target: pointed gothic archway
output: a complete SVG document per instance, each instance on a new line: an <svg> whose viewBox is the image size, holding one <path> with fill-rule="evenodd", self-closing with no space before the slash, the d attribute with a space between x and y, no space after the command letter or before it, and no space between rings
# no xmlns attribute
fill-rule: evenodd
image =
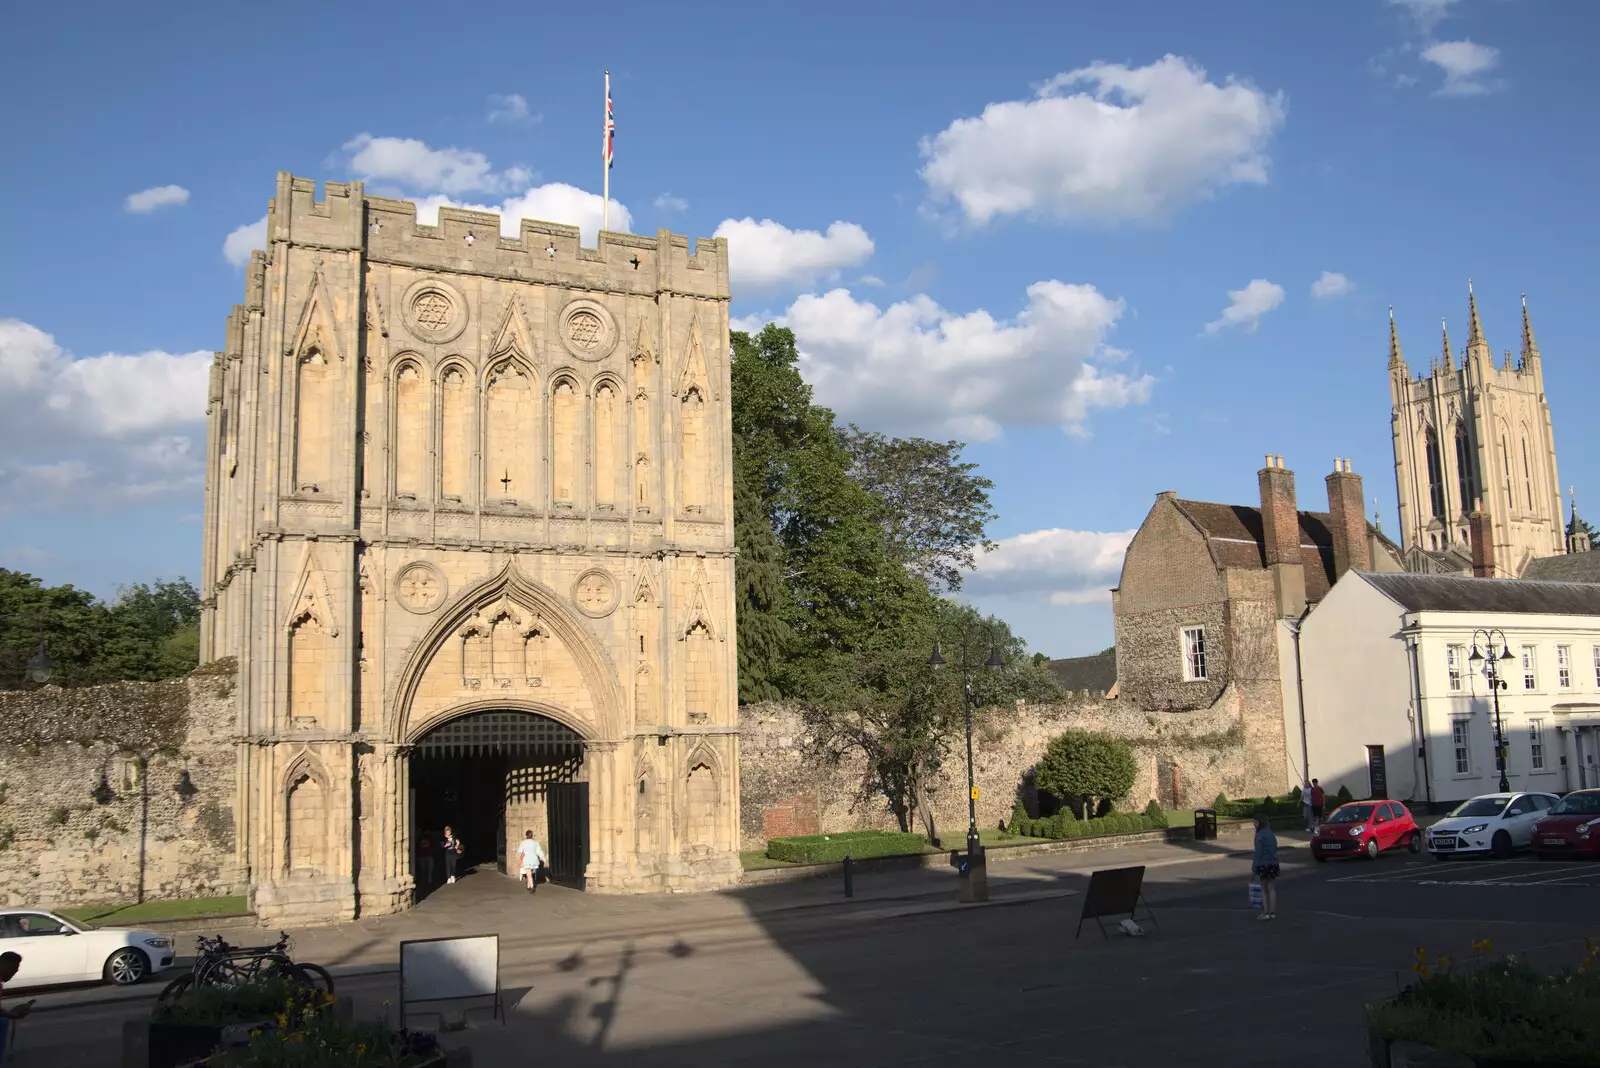
<svg viewBox="0 0 1600 1068"><path fill-rule="evenodd" d="M529 830L548 850L552 881L583 889L589 856L588 774L582 737L560 721L526 708L501 707L468 709L429 728L410 746L410 805L414 848L413 878L419 897L427 894L445 879L445 866L440 850L442 828L449 826L463 843L461 870L493 870L516 875L516 845Z"/></svg>
<svg viewBox="0 0 1600 1068"><path fill-rule="evenodd" d="M604 885L612 856L597 828L616 822L615 811L628 800L612 788L624 706L614 667L586 625L549 589L524 577L510 560L493 577L460 593L414 645L398 681L391 742L409 748L409 786L404 799L415 887L425 893L428 874L418 860L424 832L436 858L441 830L448 822L461 834L469 866L505 869L525 831L532 829L552 856L552 874L574 886ZM443 877L442 859L435 864L435 883ZM600 846L591 858L589 842Z"/></svg>

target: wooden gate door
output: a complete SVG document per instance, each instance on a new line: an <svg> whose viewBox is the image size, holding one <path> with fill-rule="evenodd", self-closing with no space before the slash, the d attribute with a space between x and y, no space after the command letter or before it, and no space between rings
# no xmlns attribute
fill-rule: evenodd
<svg viewBox="0 0 1600 1068"><path fill-rule="evenodd" d="M589 811L587 782L549 784L547 798L550 876L553 882L584 890L586 869L589 859Z"/></svg>

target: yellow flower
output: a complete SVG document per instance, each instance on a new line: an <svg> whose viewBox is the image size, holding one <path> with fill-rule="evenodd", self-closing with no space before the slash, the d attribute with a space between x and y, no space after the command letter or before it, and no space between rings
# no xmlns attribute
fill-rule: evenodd
<svg viewBox="0 0 1600 1068"><path fill-rule="evenodd" d="M1436 963L1439 968L1450 968L1451 960L1448 955L1440 955L1437 959Z"/></svg>
<svg viewBox="0 0 1600 1068"><path fill-rule="evenodd" d="M1475 953L1487 953L1492 952L1493 947L1492 942L1488 939L1472 940L1471 947Z"/></svg>

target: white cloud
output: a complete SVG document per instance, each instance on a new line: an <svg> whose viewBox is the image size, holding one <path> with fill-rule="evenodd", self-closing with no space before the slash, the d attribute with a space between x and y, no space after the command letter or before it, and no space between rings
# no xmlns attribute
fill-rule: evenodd
<svg viewBox="0 0 1600 1068"><path fill-rule="evenodd" d="M1097 532L1062 529L1044 529L999 540L993 550L979 558L976 569L963 581L963 592L971 596L996 595L1045 601L1057 605L1104 602L1110 599L1109 589L1117 585L1126 549L1136 531Z"/></svg>
<svg viewBox="0 0 1600 1068"><path fill-rule="evenodd" d="M1253 279L1242 289L1227 292L1231 302L1218 319L1206 324L1205 334L1214 334L1228 327L1240 326L1247 332L1252 332L1258 327L1261 317L1281 305L1285 298L1285 291L1282 286L1264 279Z"/></svg>
<svg viewBox="0 0 1600 1068"><path fill-rule="evenodd" d="M795 331L805 375L819 402L834 408L845 419L889 433L955 434L971 441L998 438L1006 425L1059 426L1075 435L1086 435L1085 423L1091 410L1144 403L1154 382L1150 376L1106 372L1100 344L1124 311L1123 302L1105 297L1093 287L1050 280L1035 283L1027 289L1027 306L1012 320L998 320L984 309L957 315L923 294L881 309L841 289L798 297L779 321Z"/></svg>
<svg viewBox="0 0 1600 1068"><path fill-rule="evenodd" d="M990 103L979 117L962 118L920 145L926 163L921 173L935 202L955 200L967 222L983 226L999 215L1020 214L1090 222L1159 219L1230 184L1267 182L1267 144L1286 117L1284 94L1269 94L1231 76L1220 84L1207 81L1204 69L1171 54L1143 68L1097 63L1052 77L1032 99Z"/></svg>
<svg viewBox="0 0 1600 1068"><path fill-rule="evenodd" d="M686 199L669 193L663 193L655 198L653 205L659 211L667 213L681 213L687 210L689 205Z"/></svg>
<svg viewBox="0 0 1600 1068"><path fill-rule="evenodd" d="M542 116L532 114L526 99L520 94L490 94L487 99L489 104L488 121L515 124L528 124L540 122Z"/></svg>
<svg viewBox="0 0 1600 1068"><path fill-rule="evenodd" d="M43 508L89 509L198 489L202 483L201 428L212 353L201 351L179 354L157 351L75 358L44 331L16 319L0 319L0 444L0 509Z"/></svg>
<svg viewBox="0 0 1600 1068"><path fill-rule="evenodd" d="M837 278L840 268L860 265L873 255L874 244L864 229L853 222L834 221L824 234L814 230L792 230L771 219L756 220L748 217L740 220L727 219L718 225L713 236L728 239L730 284L740 289L769 290L779 288L800 289Z"/></svg>
<svg viewBox="0 0 1600 1068"><path fill-rule="evenodd" d="M419 221L428 225L436 225L439 207L449 206L500 214L502 234L509 237L520 236L520 222L523 218L579 226L582 241L591 247L596 244L603 217L603 197L564 183L549 183L528 189L503 201L497 206L461 202L441 194L416 200ZM629 232L632 226L631 212L614 198L610 205L609 227L612 231Z"/></svg>
<svg viewBox="0 0 1600 1068"><path fill-rule="evenodd" d="M1460 96L1479 95L1493 92L1501 86L1498 82L1486 80L1486 76L1498 66L1500 53L1497 48L1478 44L1468 40L1435 42L1420 53L1422 59L1440 68L1446 78L1439 92L1443 95Z"/></svg>
<svg viewBox="0 0 1600 1068"><path fill-rule="evenodd" d="M1451 7L1458 0L1388 0L1389 5L1401 8L1415 21L1424 33L1430 32L1438 22L1447 16Z"/></svg>
<svg viewBox="0 0 1600 1068"><path fill-rule="evenodd" d="M1352 290L1353 284L1348 277L1341 273L1324 270L1316 281L1311 284L1310 291L1312 296L1317 299L1331 299L1346 295Z"/></svg>
<svg viewBox="0 0 1600 1068"><path fill-rule="evenodd" d="M420 140L375 136L363 133L344 144L343 149L350 154L349 168L365 180L395 182L410 190L457 195L472 192L502 193L526 184L532 173L521 166L495 172L487 156L478 151L454 148L435 149Z"/></svg>
<svg viewBox="0 0 1600 1068"><path fill-rule="evenodd" d="M264 249L266 242L267 217L265 216L252 223L243 225L230 232L224 242L222 251L225 259L236 267L242 267L248 263L253 250Z"/></svg>
<svg viewBox="0 0 1600 1068"><path fill-rule="evenodd" d="M153 187L128 195L125 201L125 210L130 213L149 213L161 207L180 206L188 202L190 194L186 188L173 184L163 186Z"/></svg>

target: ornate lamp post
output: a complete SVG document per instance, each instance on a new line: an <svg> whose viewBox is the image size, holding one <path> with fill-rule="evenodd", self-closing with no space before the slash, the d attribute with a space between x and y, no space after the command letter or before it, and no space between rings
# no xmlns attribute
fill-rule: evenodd
<svg viewBox="0 0 1600 1068"><path fill-rule="evenodd" d="M965 858L952 855L952 862L962 874L961 901L966 902L987 901L986 859L979 838L975 812L978 790L975 784L972 741L973 712L977 705L977 698L970 681L970 667L968 654L969 636L976 630L981 630L988 641L990 653L983 666L990 669L1001 667L1005 664L990 624L979 622L975 624L963 623L960 628L961 658L958 668L962 674L966 745L966 763L968 786L969 824ZM935 671L948 663L942 654L938 638L945 628L941 625L936 631L936 639L928 663Z"/></svg>
<svg viewBox="0 0 1600 1068"><path fill-rule="evenodd" d="M24 665L25 679L37 685L43 685L53 677L56 666L48 656L43 635L43 623L36 623L38 646L36 655ZM0 621L28 616L33 614L24 612L0 615Z"/></svg>
<svg viewBox="0 0 1600 1068"><path fill-rule="evenodd" d="M1481 666L1481 670L1489 684L1493 697L1495 754L1501 792L1509 792L1506 762L1506 745L1498 698L1499 691L1507 685L1500 677L1499 663L1515 659L1509 650L1508 640L1503 631L1497 628L1475 630L1472 636L1472 649L1468 659L1474 666ZM1480 635L1483 640L1481 650L1479 641Z"/></svg>

